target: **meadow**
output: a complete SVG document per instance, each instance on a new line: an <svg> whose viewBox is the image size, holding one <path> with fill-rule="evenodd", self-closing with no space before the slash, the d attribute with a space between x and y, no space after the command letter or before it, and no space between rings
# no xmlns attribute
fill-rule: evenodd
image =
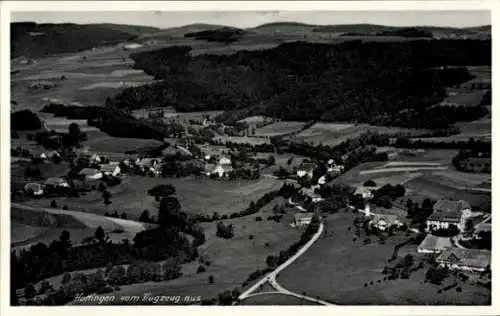
<svg viewBox="0 0 500 316"><path fill-rule="evenodd" d="M400 133L416 135L425 131L425 130L394 127L390 127L374 126L366 124L331 123L317 123L309 128L302 131L293 137L293 141L311 143L315 145L322 144L324 145L335 146L346 140L356 138L367 132L376 132L382 134L387 134L391 135Z"/></svg>
<svg viewBox="0 0 500 316"><path fill-rule="evenodd" d="M306 124L303 122L283 121L267 125L263 127L256 129L254 136L261 137L271 137L275 136L286 135L300 131L300 129Z"/></svg>
<svg viewBox="0 0 500 316"><path fill-rule="evenodd" d="M304 292L309 296L318 296L335 304L346 305L400 305L423 304L479 305L487 303L490 292L485 289L466 284L462 285L463 290L460 294L453 289L440 294L436 294L439 287L428 283L423 283L425 268L411 274L410 279L385 280L382 271L388 260L392 255L394 246L411 238L402 233L388 237L384 244L380 244L377 238L372 235L370 244L364 245L362 240L366 238L364 233L359 237L355 237L353 232L348 230L352 225L354 214L341 212L331 215L326 219L327 231L305 254L280 274L276 280L285 288L300 293ZM412 254L417 262L421 257L416 253L417 244L411 243L399 249L398 256L402 257L407 254Z"/></svg>
<svg viewBox="0 0 500 316"><path fill-rule="evenodd" d="M233 224L235 236L227 240L216 236L216 223L203 223L202 226L205 232L206 242L197 249L205 262L210 261L209 265L205 264L207 271L202 273L195 273L201 263L193 262L183 265L182 270L183 276L175 280L160 282L151 282L121 286L119 291L111 293L116 296L127 295L143 295L146 291L156 295L178 295L185 296L189 295L200 296L205 299L211 298L226 290L231 290L236 287L240 288L249 275L256 270L266 268L266 256L276 254L298 240L302 231L289 226L294 214L286 214L280 223L266 220L267 217L273 214L272 209L275 204L284 204L283 198L277 198L265 206L255 214L240 218L221 221L226 225ZM209 283L208 279L211 274L214 279L214 283ZM256 221L256 217L262 217L264 221Z"/></svg>

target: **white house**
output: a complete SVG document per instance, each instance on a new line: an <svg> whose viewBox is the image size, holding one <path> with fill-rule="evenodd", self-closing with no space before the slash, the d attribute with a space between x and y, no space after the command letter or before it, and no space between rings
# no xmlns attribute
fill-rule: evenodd
<svg viewBox="0 0 500 316"><path fill-rule="evenodd" d="M294 216L294 223L296 227L301 226L309 225L310 224L312 220L313 214L314 213L310 212L305 213L301 212L302 213L296 213Z"/></svg>
<svg viewBox="0 0 500 316"><path fill-rule="evenodd" d="M93 154L90 158L90 162L93 163L98 164L102 162L104 160L97 154Z"/></svg>
<svg viewBox="0 0 500 316"><path fill-rule="evenodd" d="M118 165L114 164L100 164L99 166L102 173L107 176L113 176L115 177L120 175L121 171L120 167Z"/></svg>
<svg viewBox="0 0 500 316"><path fill-rule="evenodd" d="M80 171L80 175L86 176L85 177L85 179L88 180L97 180L102 178L102 173L100 170L92 168L84 168Z"/></svg>
<svg viewBox="0 0 500 316"><path fill-rule="evenodd" d="M301 178L307 176L310 178L314 177L313 176L313 172L316 166L314 165L316 164L308 163L304 163L299 166L296 173L299 178Z"/></svg>
<svg viewBox="0 0 500 316"><path fill-rule="evenodd" d="M226 175L233 170L232 166L228 165L222 165L219 164L212 170L212 174L216 173L219 177L223 177L224 175L228 176Z"/></svg>
<svg viewBox="0 0 500 316"><path fill-rule="evenodd" d="M368 188L363 186L361 187L357 187L355 192L353 193L356 195L361 195L363 199L367 200L373 198L373 194L371 190Z"/></svg>
<svg viewBox="0 0 500 316"><path fill-rule="evenodd" d="M327 180L325 176L321 176L318 180L318 184L321 185L323 185L327 183Z"/></svg>
<svg viewBox="0 0 500 316"><path fill-rule="evenodd" d="M35 196L40 196L44 194L43 186L41 184L37 183L27 183L24 188L25 192L27 192L32 194Z"/></svg>
<svg viewBox="0 0 500 316"><path fill-rule="evenodd" d="M218 165L224 166L229 165L231 165L231 159L227 157L221 157L219 160Z"/></svg>
<svg viewBox="0 0 500 316"><path fill-rule="evenodd" d="M472 215L470 203L462 200L457 201L455 200L441 199L435 203L433 208L433 212L428 218L426 223L429 230L444 229L450 228L450 225L456 225L461 232L465 231L466 227L466 220Z"/></svg>
<svg viewBox="0 0 500 316"><path fill-rule="evenodd" d="M68 182L65 179L56 177L51 177L47 179L45 183L46 186L59 187L68 187L70 186Z"/></svg>

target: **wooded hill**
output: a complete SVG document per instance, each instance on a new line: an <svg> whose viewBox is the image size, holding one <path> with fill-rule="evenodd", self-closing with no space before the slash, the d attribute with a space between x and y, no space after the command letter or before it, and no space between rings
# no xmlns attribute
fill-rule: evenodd
<svg viewBox="0 0 500 316"><path fill-rule="evenodd" d="M189 56L190 47L173 47L151 52L144 52L131 55L136 67L164 81L146 86L130 88L108 100L107 104L122 108L132 109L163 106L173 106L179 111L228 110L227 119L237 118L240 110L250 114L261 114L289 120L307 121L312 120L360 122L382 125L392 125L410 127L441 128L456 122L455 107L430 108L445 98L445 88L458 85L472 78L467 69L461 67L447 68L442 66L491 65L491 41L469 40L459 41L447 40L433 41L423 40L397 43L363 43L359 41L331 44L297 42L283 44L275 48L258 51L240 51L230 56L210 55ZM468 120L484 115L485 109L478 107L467 108Z"/></svg>

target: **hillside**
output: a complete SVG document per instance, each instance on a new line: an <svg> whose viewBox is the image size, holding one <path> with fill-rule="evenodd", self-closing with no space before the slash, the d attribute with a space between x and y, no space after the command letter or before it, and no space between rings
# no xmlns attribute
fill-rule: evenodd
<svg viewBox="0 0 500 316"><path fill-rule="evenodd" d="M11 23L11 54L12 58L23 56L37 58L56 54L77 52L104 45L111 45L136 38L138 34L146 30L140 27L102 24L91 24L87 25L71 24L38 24L31 22L22 22L18 23Z"/></svg>
<svg viewBox="0 0 500 316"><path fill-rule="evenodd" d="M161 29L159 28L147 26L135 25L117 24L107 23L103 23L101 24L89 24L89 25L106 28L112 30L127 33L134 36L146 36L152 33L154 33L160 31Z"/></svg>
<svg viewBox="0 0 500 316"><path fill-rule="evenodd" d="M273 116L288 120L308 121L313 120L363 122L379 125L391 125L411 127L436 128L445 127L456 121L484 115L484 108L458 109L444 107L428 109L444 99L446 88L472 79L466 68L439 69L443 65L461 66L491 63L490 41L430 41L424 40L398 43L364 43L357 41L338 44L326 44L299 42L283 44L275 48L256 51L241 51L229 56L206 55L190 56L190 47L176 47L131 55L136 67L164 81L152 85L128 89L108 100L107 104L121 108L134 109L144 107L173 106L179 111L214 110L236 111L233 118L241 119L237 113L244 110L245 114Z"/></svg>
<svg viewBox="0 0 500 316"><path fill-rule="evenodd" d="M183 26L164 29L159 30L155 32L148 34L141 35L141 39L164 39L177 38L181 38L185 36L185 34L192 33L200 32L210 30L226 28L228 26L210 24L197 23L191 24Z"/></svg>

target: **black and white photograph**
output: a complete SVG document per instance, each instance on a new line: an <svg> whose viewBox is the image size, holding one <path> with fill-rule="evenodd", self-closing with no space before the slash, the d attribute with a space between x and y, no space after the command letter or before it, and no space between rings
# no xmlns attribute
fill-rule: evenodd
<svg viewBox="0 0 500 316"><path fill-rule="evenodd" d="M290 10L283 1L282 10L223 10L156 10L121 11L117 1L115 10L75 10L67 3L64 10L10 10L10 76L3 75L10 84L10 104L10 130L2 123L3 151L10 143L10 154L3 152L2 173L10 178L2 189L2 201L9 201L10 209L1 209L9 249L1 251L10 272L1 270L11 294L3 292L2 303L12 306L186 306L211 305L244 306L457 306L492 307L492 11L486 10L435 10L430 3L428 10L366 10L361 4L357 10Z"/></svg>

